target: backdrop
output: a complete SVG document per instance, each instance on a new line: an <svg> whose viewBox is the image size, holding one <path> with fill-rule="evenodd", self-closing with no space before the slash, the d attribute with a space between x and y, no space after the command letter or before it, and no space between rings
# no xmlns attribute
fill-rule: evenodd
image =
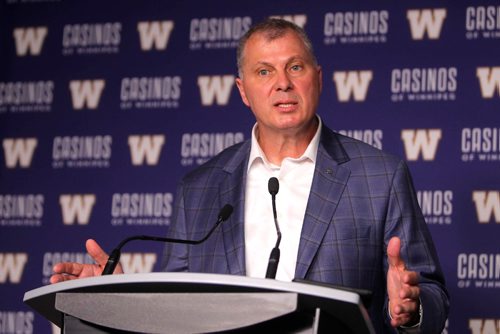
<svg viewBox="0 0 500 334"><path fill-rule="evenodd" d="M60 261L88 261L83 244L88 237L96 238L108 252L129 234L165 235L170 222L176 187L180 177L230 145L248 138L255 119L241 101L236 86L235 45L251 24L271 15L292 20L309 32L323 70L323 92L319 112L324 122L334 129L406 159L412 172L421 205L436 244L451 296L451 311L445 333L500 333L500 253L499 249L500 219L500 7L498 1L322 1L276 1L256 0L241 4L237 1L175 1L1 0L0 15L0 333L52 333L51 325L22 303L24 292L47 284L53 264ZM127 272L151 272L160 268L162 244L135 242L125 246L122 263Z"/></svg>

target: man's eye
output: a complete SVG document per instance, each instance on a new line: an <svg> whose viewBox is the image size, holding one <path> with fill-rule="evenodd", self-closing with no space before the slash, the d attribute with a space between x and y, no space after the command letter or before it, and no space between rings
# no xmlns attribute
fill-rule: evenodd
<svg viewBox="0 0 500 334"><path fill-rule="evenodd" d="M290 67L291 71L300 71L302 68L302 66L300 65L294 65Z"/></svg>
<svg viewBox="0 0 500 334"><path fill-rule="evenodd" d="M258 74L261 76L267 76L270 72L270 71L266 69L262 69L258 71Z"/></svg>

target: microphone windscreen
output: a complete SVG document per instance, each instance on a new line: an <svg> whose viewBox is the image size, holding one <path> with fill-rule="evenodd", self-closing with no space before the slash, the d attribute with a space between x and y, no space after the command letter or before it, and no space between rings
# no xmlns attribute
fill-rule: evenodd
<svg viewBox="0 0 500 334"><path fill-rule="evenodd" d="M278 193L279 189L279 183L277 178L275 177L271 177L268 182L268 188L269 192L271 195L275 195Z"/></svg>
<svg viewBox="0 0 500 334"><path fill-rule="evenodd" d="M229 204L226 204L221 210L219 214L219 219L220 221L224 221L227 220L232 213L233 211L233 206Z"/></svg>

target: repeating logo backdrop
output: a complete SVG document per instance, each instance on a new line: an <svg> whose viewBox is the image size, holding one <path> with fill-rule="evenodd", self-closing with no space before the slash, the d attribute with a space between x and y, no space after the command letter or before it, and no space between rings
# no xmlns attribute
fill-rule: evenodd
<svg viewBox="0 0 500 334"><path fill-rule="evenodd" d="M241 103L236 86L235 48L238 40L252 24L268 16L280 16L303 26L310 35L323 70L323 93L319 112L326 124L338 131L405 158L413 174L418 198L440 255L453 305L445 333L499 333L500 267L500 84L500 6L497 1L443 1L335 2L316 4L303 1L254 1L251 5L225 0L209 2L185 1L79 1L5 0L0 3L0 300L0 333L49 333L57 330L21 302L24 292L48 283L53 264L62 261L90 262L83 249L86 238L96 238L107 251L131 233L165 235L170 222L176 186L181 176L229 146L248 138L254 121L251 112ZM159 269L162 245L137 241L126 246L121 262L127 272L151 272Z"/></svg>

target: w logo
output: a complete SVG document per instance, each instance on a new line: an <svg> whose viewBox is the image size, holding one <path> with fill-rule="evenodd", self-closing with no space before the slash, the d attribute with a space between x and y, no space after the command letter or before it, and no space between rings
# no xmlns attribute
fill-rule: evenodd
<svg viewBox="0 0 500 334"><path fill-rule="evenodd" d="M500 223L500 191L474 191L472 197L476 207L476 211L479 223L489 223L492 217L493 216L496 223Z"/></svg>
<svg viewBox="0 0 500 334"><path fill-rule="evenodd" d="M165 135L136 135L134 136L129 136L128 143L130 148L131 154L132 164L137 166L139 165L143 165L145 160L147 165L157 165L162 147L165 141Z"/></svg>
<svg viewBox="0 0 500 334"><path fill-rule="evenodd" d="M272 18L276 18L285 20L293 23L302 28L304 28L307 21L307 15L301 14L297 14L299 15L275 15L270 17Z"/></svg>
<svg viewBox="0 0 500 334"><path fill-rule="evenodd" d="M80 225L87 225L89 221L93 207L96 201L96 196L93 194L78 195L60 195L59 202L61 206L62 212L63 223L66 225L72 225L76 222Z"/></svg>
<svg viewBox="0 0 500 334"><path fill-rule="evenodd" d="M423 160L430 161L434 160L436 155L438 144L442 136L442 132L441 129L428 129L410 130L402 130L401 138L403 139L406 156L408 161L414 161L418 160L419 156L422 154Z"/></svg>
<svg viewBox="0 0 500 334"><path fill-rule="evenodd" d="M25 253L0 253L0 284L6 283L8 278L10 282L15 284L20 283L23 274L24 268L28 260L28 255Z"/></svg>
<svg viewBox="0 0 500 334"><path fill-rule="evenodd" d="M500 319L477 319L472 318L474 319L469 319L469 329L471 330L471 334L496 334L500 333Z"/></svg>
<svg viewBox="0 0 500 334"><path fill-rule="evenodd" d="M121 257L120 264L122 265L124 272L129 273L148 273L153 271L153 268L157 260L157 254L153 253L123 253Z"/></svg>
<svg viewBox="0 0 500 334"><path fill-rule="evenodd" d="M446 17L447 13L446 9L417 9L413 10L407 10L407 18L409 22L412 36L412 39L416 40L420 40L424 39L426 32L429 39L439 39L443 23Z"/></svg>
<svg viewBox="0 0 500 334"><path fill-rule="evenodd" d="M70 81L69 86L71 93L73 108L76 110L82 110L85 106L89 109L95 109L98 107L101 95L103 90L105 86L105 80L73 80L75 81Z"/></svg>
<svg viewBox="0 0 500 334"><path fill-rule="evenodd" d="M339 102L348 102L352 95L357 103L358 102L365 101L370 81L372 80L373 76L372 71L350 71L346 72L344 71L342 72L334 72L333 76L333 80L336 84L337 94Z"/></svg>
<svg viewBox="0 0 500 334"><path fill-rule="evenodd" d="M6 167L9 168L16 168L18 165L22 168L29 168L31 165L33 154L38 142L36 138L7 138L3 140L3 145Z"/></svg>
<svg viewBox="0 0 500 334"><path fill-rule="evenodd" d="M165 50L167 47L171 33L174 27L174 21L154 21L152 22L139 22L137 26L139 33L141 48L144 51L150 51L154 44L156 50Z"/></svg>
<svg viewBox="0 0 500 334"><path fill-rule="evenodd" d="M500 96L500 67L494 67L490 68L486 67L478 67L476 73L479 80L482 96L484 98L493 98L495 94L495 90Z"/></svg>
<svg viewBox="0 0 500 334"><path fill-rule="evenodd" d="M235 75L226 75L222 76L198 76L198 86L199 86L202 104L204 106L211 106L215 102L219 105L227 105L229 100L232 89L234 85L235 79Z"/></svg>
<svg viewBox="0 0 500 334"><path fill-rule="evenodd" d="M28 27L24 28L15 28L13 32L13 36L15 41L16 49L16 54L19 56L25 56L29 54L33 56L38 56L41 52L45 38L48 32L47 27Z"/></svg>

